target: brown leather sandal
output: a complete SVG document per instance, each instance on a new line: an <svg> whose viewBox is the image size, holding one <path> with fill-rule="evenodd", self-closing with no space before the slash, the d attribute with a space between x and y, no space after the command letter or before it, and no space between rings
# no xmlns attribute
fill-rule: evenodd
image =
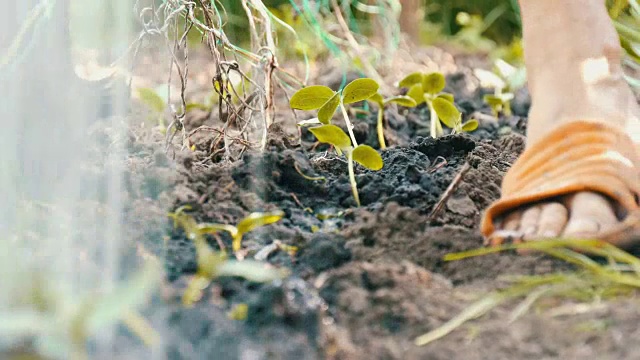
<svg viewBox="0 0 640 360"><path fill-rule="evenodd" d="M575 121L561 125L541 140L528 147L504 177L502 187L502 197L486 209L481 225L481 231L490 245L500 245L508 236L500 230L496 231L495 221L502 215L524 205L555 197L582 191L590 191L602 193L618 203L626 212L625 218L614 229L595 235L596 238L624 248L640 244L640 155L639 149L627 134L617 128L607 124L593 121Z"/></svg>

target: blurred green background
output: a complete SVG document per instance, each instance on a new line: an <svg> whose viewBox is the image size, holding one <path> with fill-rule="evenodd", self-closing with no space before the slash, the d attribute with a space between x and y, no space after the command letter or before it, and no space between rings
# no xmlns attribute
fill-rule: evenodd
<svg viewBox="0 0 640 360"><path fill-rule="evenodd" d="M501 44L509 43L515 37L520 35L519 9L516 0L422 0L425 10L425 20L432 24L431 29L437 29L439 35L452 36L458 33L463 27L456 22L456 17L459 12L464 12L491 20L491 25L484 31L484 36ZM245 40L248 35L245 30L247 25L246 18L241 2L237 0L221 0L220 2L227 11L230 28L227 32L230 37L237 41ZM302 10L306 6L319 12L326 11L331 8L331 0L262 0L268 8L278 8L284 11L295 12L292 2ZM369 5L378 5L391 2L389 0L349 0L351 5L351 18L350 25L354 31L359 30L366 33L370 28L368 21L368 15L358 10L357 2L365 3ZM340 5L346 0L339 0Z"/></svg>

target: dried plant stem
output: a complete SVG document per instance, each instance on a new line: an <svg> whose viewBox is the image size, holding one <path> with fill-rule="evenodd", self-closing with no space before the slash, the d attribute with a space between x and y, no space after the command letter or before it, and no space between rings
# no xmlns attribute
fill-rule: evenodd
<svg viewBox="0 0 640 360"><path fill-rule="evenodd" d="M360 46L349 29L348 25L345 20L342 14L342 11L337 1L338 0L332 0L332 4L335 15L338 22L349 44L355 53L360 62L367 72L371 78L375 80L384 87L386 83L366 58L363 53Z"/></svg>
<svg viewBox="0 0 640 360"><path fill-rule="evenodd" d="M436 204L431 212L428 217L429 221L433 221L440 212L457 187L461 181L463 177L470 168L470 165L466 162L461 169L456 175L448 187L442 195L440 199Z"/></svg>

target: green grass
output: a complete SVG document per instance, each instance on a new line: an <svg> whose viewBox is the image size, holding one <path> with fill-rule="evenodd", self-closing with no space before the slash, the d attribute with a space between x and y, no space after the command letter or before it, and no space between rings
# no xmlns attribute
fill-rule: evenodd
<svg viewBox="0 0 640 360"><path fill-rule="evenodd" d="M541 300L552 298L583 303L590 303L635 294L640 288L640 259L610 244L597 240L554 240L548 240L506 245L490 248L483 248L445 256L445 261L453 261L505 251L518 249L541 252L576 266L575 271L549 273L540 275L518 276L507 279L513 284L504 289L493 291L472 304L445 324L415 339L416 345L422 346L445 336L469 321L481 317L500 305L510 301L520 300L519 304L512 312L508 322L515 321ZM597 261L593 258L599 258L606 261Z"/></svg>

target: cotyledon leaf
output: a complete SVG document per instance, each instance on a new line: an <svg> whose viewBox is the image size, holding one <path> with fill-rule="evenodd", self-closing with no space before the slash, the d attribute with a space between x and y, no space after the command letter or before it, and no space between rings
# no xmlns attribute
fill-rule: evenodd
<svg viewBox="0 0 640 360"><path fill-rule="evenodd" d="M399 105L406 107L413 107L417 106L417 102L412 97L406 96L394 96L396 97L392 97L385 100L385 103L396 103Z"/></svg>
<svg viewBox="0 0 640 360"><path fill-rule="evenodd" d="M489 71L482 69L474 69L474 74L480 81L482 87L493 88L498 88L503 89L506 85L505 81L495 74Z"/></svg>
<svg viewBox="0 0 640 360"><path fill-rule="evenodd" d="M422 86L422 84L415 84L408 89L407 96L408 96L415 100L417 105L419 105L425 102L424 96L424 92Z"/></svg>
<svg viewBox="0 0 640 360"><path fill-rule="evenodd" d="M323 106L335 93L335 92L328 87L320 85L312 85L299 90L290 98L290 108L304 110L314 110Z"/></svg>
<svg viewBox="0 0 640 360"><path fill-rule="evenodd" d="M284 212L280 211L271 212L263 213L258 212L252 213L240 221L237 226L237 234L233 236L232 243L232 247L233 251L238 251L241 247L241 243L243 235L259 227L277 222L284 216Z"/></svg>
<svg viewBox="0 0 640 360"><path fill-rule="evenodd" d="M350 148L352 146L351 141L349 137L342 129L337 126L333 125L324 125L316 127L308 128L316 137L320 142L327 143L331 144L340 149Z"/></svg>
<svg viewBox="0 0 640 360"><path fill-rule="evenodd" d="M444 76L440 73L435 72L425 75L423 78L422 85L424 92L432 94L436 94L440 92L444 89L445 85L445 80Z"/></svg>
<svg viewBox="0 0 640 360"><path fill-rule="evenodd" d="M318 111L318 119L321 123L326 124L330 124L332 118L340 102L340 97L339 93L335 93Z"/></svg>
<svg viewBox="0 0 640 360"><path fill-rule="evenodd" d="M470 132L475 130L478 128L479 124L477 120L473 119L471 119L462 125L462 130L466 132Z"/></svg>
<svg viewBox="0 0 640 360"><path fill-rule="evenodd" d="M454 102L454 95L449 93L442 93L437 96L438 98L442 98L452 103Z"/></svg>
<svg viewBox="0 0 640 360"><path fill-rule="evenodd" d="M385 103L385 102L381 94L377 93L376 93L368 99L371 103L372 102L376 103L379 107L383 107Z"/></svg>
<svg viewBox="0 0 640 360"><path fill-rule="evenodd" d="M400 81L398 85L399 87L403 87L408 88L416 84L422 84L423 77L423 73L417 72L413 72L415 73L410 74Z"/></svg>
<svg viewBox="0 0 640 360"><path fill-rule="evenodd" d="M138 88L137 90L139 98L143 102L152 109L157 112L162 113L166 106L164 99L154 90L149 88Z"/></svg>
<svg viewBox="0 0 640 360"><path fill-rule="evenodd" d="M446 126L453 129L460 120L461 114L459 110L450 102L442 98L435 98L432 103L433 107L439 118ZM432 119L433 122L436 119Z"/></svg>
<svg viewBox="0 0 640 360"><path fill-rule="evenodd" d="M379 88L379 84L375 80L368 78L360 78L362 79L357 79L351 82L344 88L343 92L343 103L347 104L352 103L358 102L367 99L376 94Z"/></svg>
<svg viewBox="0 0 640 360"><path fill-rule="evenodd" d="M484 102L488 104L489 106L494 107L502 105L504 101L501 97L493 95L494 94L486 94L483 98Z"/></svg>
<svg viewBox="0 0 640 360"><path fill-rule="evenodd" d="M382 169L383 165L383 160L379 153L374 149L371 146L362 144L355 148L352 154L353 160L357 162L368 169L376 171Z"/></svg>
<svg viewBox="0 0 640 360"><path fill-rule="evenodd" d="M284 211L275 211L273 212L265 212L267 213L256 212L252 213L240 221L237 226L238 233L242 235L255 229L256 228L274 223L280 220L284 215Z"/></svg>

